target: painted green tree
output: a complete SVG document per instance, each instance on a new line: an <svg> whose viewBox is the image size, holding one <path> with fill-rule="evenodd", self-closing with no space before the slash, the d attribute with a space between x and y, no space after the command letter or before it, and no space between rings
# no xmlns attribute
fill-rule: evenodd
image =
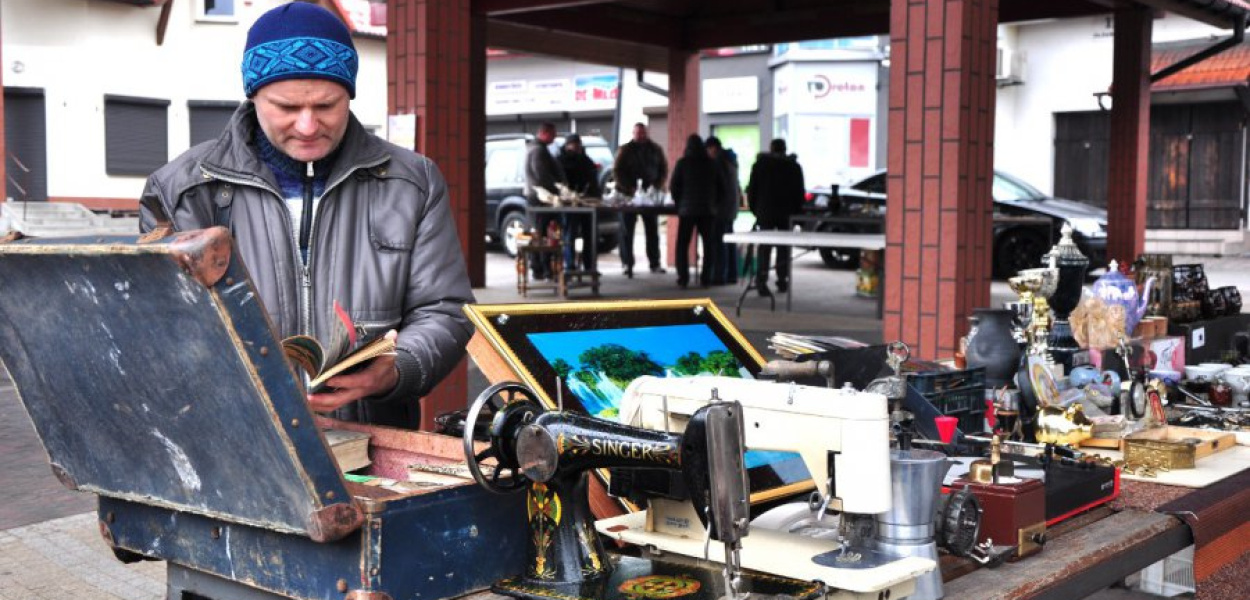
<svg viewBox="0 0 1250 600"><path fill-rule="evenodd" d="M731 377L740 377L740 362L728 351L717 350L711 352L702 359L700 366L701 372Z"/></svg>
<svg viewBox="0 0 1250 600"><path fill-rule="evenodd" d="M703 368L704 357L697 352L692 351L678 358L673 368L674 374L682 376L692 376L700 374Z"/></svg>
<svg viewBox="0 0 1250 600"><path fill-rule="evenodd" d="M553 369L561 379L567 379L573 368L567 361L562 358L557 358L552 364Z"/></svg>
<svg viewBox="0 0 1250 600"><path fill-rule="evenodd" d="M580 362L586 369L597 372L601 372L619 386L624 387L637 378L645 375L664 376L664 368L643 351L635 351L618 344L604 344L585 350L579 357Z"/></svg>

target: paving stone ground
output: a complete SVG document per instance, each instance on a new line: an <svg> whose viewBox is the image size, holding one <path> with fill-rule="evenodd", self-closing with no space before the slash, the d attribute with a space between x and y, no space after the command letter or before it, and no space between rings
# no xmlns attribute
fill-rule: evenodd
<svg viewBox="0 0 1250 600"><path fill-rule="evenodd" d="M164 598L165 567L163 562L142 562L126 565L115 559L98 532L96 515L92 512L47 521L6 530L0 533L0 600L160 600Z"/></svg>

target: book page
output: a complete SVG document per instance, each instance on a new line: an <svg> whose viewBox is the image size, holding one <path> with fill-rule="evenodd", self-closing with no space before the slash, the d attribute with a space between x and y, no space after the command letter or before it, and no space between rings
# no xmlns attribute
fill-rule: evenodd
<svg viewBox="0 0 1250 600"><path fill-rule="evenodd" d="M311 393L316 393L324 388L327 380L335 376L349 371L379 356L395 355L395 341L386 335L375 339L337 363L327 369L311 381L309 387Z"/></svg>

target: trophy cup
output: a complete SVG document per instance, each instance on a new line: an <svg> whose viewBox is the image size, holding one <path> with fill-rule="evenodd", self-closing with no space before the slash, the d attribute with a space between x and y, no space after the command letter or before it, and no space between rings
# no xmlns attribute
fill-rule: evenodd
<svg viewBox="0 0 1250 600"><path fill-rule="evenodd" d="M1048 301L1058 287L1059 271L1055 266L1052 258L1050 267L1023 270L1007 281L1013 292L1019 295L1019 301L1005 303L1005 307L1015 311L1018 317L1019 325L1014 333L1018 342L1027 345L1028 354L1045 354L1047 349L1047 343L1052 313Z"/></svg>
<svg viewBox="0 0 1250 600"><path fill-rule="evenodd" d="M1053 360L1063 366L1063 374L1069 373L1072 369L1074 355L1081 350L1074 337L1069 320L1070 313L1076 308L1080 301L1082 288L1090 260L1082 254L1072 238L1072 228L1070 223L1065 223L1061 231L1061 239L1047 255L1058 268L1058 279L1055 291L1050 298L1050 305L1054 313L1054 320L1047 340Z"/></svg>

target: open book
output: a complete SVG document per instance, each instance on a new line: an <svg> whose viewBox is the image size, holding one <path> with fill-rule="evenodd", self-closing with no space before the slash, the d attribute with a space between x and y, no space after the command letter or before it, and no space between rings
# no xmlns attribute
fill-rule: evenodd
<svg viewBox="0 0 1250 600"><path fill-rule="evenodd" d="M395 342L386 336L379 337L358 346L358 331L347 312L335 300L331 335L328 345L323 347L314 337L303 335L293 336L283 340L282 344L285 355L291 362L304 370L310 378L308 393L318 393L324 389L327 380L337 375L349 372L363 365L375 357L395 354Z"/></svg>

